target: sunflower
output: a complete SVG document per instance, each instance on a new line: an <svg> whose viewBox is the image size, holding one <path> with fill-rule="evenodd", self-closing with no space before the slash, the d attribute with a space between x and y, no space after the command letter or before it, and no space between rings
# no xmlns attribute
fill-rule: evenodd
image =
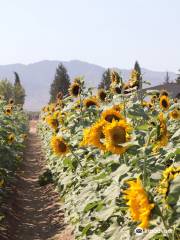
<svg viewBox="0 0 180 240"><path fill-rule="evenodd" d="M1 94L0 96L0 100L3 100L3 96Z"/></svg>
<svg viewBox="0 0 180 240"><path fill-rule="evenodd" d="M98 107L99 105L96 97L95 96L88 98L84 99L83 103L86 108L88 108L92 106L94 106Z"/></svg>
<svg viewBox="0 0 180 240"><path fill-rule="evenodd" d="M176 98L173 99L174 103L178 103L178 99Z"/></svg>
<svg viewBox="0 0 180 240"><path fill-rule="evenodd" d="M5 114L7 115L11 115L12 114L12 110L13 110L12 106L8 105L5 109Z"/></svg>
<svg viewBox="0 0 180 240"><path fill-rule="evenodd" d="M122 111L124 107L123 104L117 104L113 106L112 109L119 112Z"/></svg>
<svg viewBox="0 0 180 240"><path fill-rule="evenodd" d="M118 121L124 119L124 117L118 112L120 111L117 111L112 108L107 110L106 110L102 112L101 117L103 119L108 122L112 122L114 120Z"/></svg>
<svg viewBox="0 0 180 240"><path fill-rule="evenodd" d="M117 85L115 86L111 86L111 89L112 93L117 94L121 94L122 92L122 87L121 87Z"/></svg>
<svg viewBox="0 0 180 240"><path fill-rule="evenodd" d="M160 106L163 110L167 111L169 109L170 105L170 101L168 97L164 95L163 94L160 98Z"/></svg>
<svg viewBox="0 0 180 240"><path fill-rule="evenodd" d="M103 89L99 89L97 95L98 99L103 102L104 102L107 96L107 95L106 91L102 88Z"/></svg>
<svg viewBox="0 0 180 240"><path fill-rule="evenodd" d="M9 99L9 104L12 105L14 104L14 100L13 99Z"/></svg>
<svg viewBox="0 0 180 240"><path fill-rule="evenodd" d="M113 71L111 71L111 82L114 84L119 84L120 82L120 77L118 73L119 72Z"/></svg>
<svg viewBox="0 0 180 240"><path fill-rule="evenodd" d="M164 196L165 200L167 198L171 182L179 175L180 175L180 165L179 167L175 167L171 166L167 168L163 171L162 178L162 179L159 185L158 190L159 193Z"/></svg>
<svg viewBox="0 0 180 240"><path fill-rule="evenodd" d="M12 133L8 135L8 143L11 144L13 143L15 139L15 135Z"/></svg>
<svg viewBox="0 0 180 240"><path fill-rule="evenodd" d="M105 151L104 138L103 129L106 124L106 121L102 120L100 120L94 124L90 127L84 130L83 135L83 139L81 143L80 144L81 147L86 146L93 146Z"/></svg>
<svg viewBox="0 0 180 240"><path fill-rule="evenodd" d="M153 148L153 151L156 152L161 148L167 145L168 143L169 135L167 129L166 120L162 112L161 112L158 117L159 125L158 123L157 130L157 138L155 142L155 144Z"/></svg>
<svg viewBox="0 0 180 240"><path fill-rule="evenodd" d="M105 138L105 145L107 150L115 154L122 154L126 151L128 147L126 146L122 146L122 144L127 143L131 139L129 135L132 130L132 129L128 123L124 120L117 121L113 120L112 123L107 123L104 127L103 131Z"/></svg>
<svg viewBox="0 0 180 240"><path fill-rule="evenodd" d="M154 207L154 204L149 202L148 196L142 185L141 180L138 178L135 180L126 181L129 186L126 190L123 191L124 195L124 199L127 200L127 204L129 207L130 214L133 221L140 222L139 227L143 228L148 228L149 224L149 220L151 211Z"/></svg>
<svg viewBox="0 0 180 240"><path fill-rule="evenodd" d="M59 126L59 122L56 116L47 116L46 119L47 124L52 128L52 129L57 130L57 129Z"/></svg>
<svg viewBox="0 0 180 240"><path fill-rule="evenodd" d="M65 141L64 140L61 136L53 136L51 140L51 147L55 155L61 156L64 155L68 152L68 147Z"/></svg>
<svg viewBox="0 0 180 240"><path fill-rule="evenodd" d="M180 120L180 111L177 109L175 109L169 113L170 118L174 119L175 120Z"/></svg>
<svg viewBox="0 0 180 240"><path fill-rule="evenodd" d="M169 94L166 90L162 90L160 93L160 97L163 96L164 96L168 97L169 95Z"/></svg>
<svg viewBox="0 0 180 240"><path fill-rule="evenodd" d="M70 87L69 90L69 94L74 97L78 97L79 93L80 95L81 88L80 84L77 82L73 82Z"/></svg>

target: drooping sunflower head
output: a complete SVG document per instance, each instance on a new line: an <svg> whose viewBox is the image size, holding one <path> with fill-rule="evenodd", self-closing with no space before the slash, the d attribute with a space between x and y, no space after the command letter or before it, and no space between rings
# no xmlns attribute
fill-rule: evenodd
<svg viewBox="0 0 180 240"><path fill-rule="evenodd" d="M173 99L174 103L178 103L178 99L176 98Z"/></svg>
<svg viewBox="0 0 180 240"><path fill-rule="evenodd" d="M160 97L163 96L164 96L168 97L169 95L169 94L166 90L162 90L160 93Z"/></svg>
<svg viewBox="0 0 180 240"><path fill-rule="evenodd" d="M117 85L112 85L111 88L112 93L117 94L121 94L122 92L122 87Z"/></svg>
<svg viewBox="0 0 180 240"><path fill-rule="evenodd" d="M97 95L98 99L103 102L106 100L107 95L106 91L102 88L103 89L99 89Z"/></svg>
<svg viewBox="0 0 180 240"><path fill-rule="evenodd" d="M163 172L161 181L158 187L158 192L162 195L163 195L166 200L168 196L168 192L170 187L171 182L179 175L180 175L180 166L178 167L171 166L167 168L163 171Z"/></svg>
<svg viewBox="0 0 180 240"><path fill-rule="evenodd" d="M165 111L167 111L169 109L170 105L170 101L168 97L164 95L163 94L160 98L160 107Z"/></svg>
<svg viewBox="0 0 180 240"><path fill-rule="evenodd" d="M94 97L91 97L84 99L83 103L86 108L93 107L91 106L99 107L99 104L97 99L94 95Z"/></svg>
<svg viewBox="0 0 180 240"><path fill-rule="evenodd" d="M123 146L123 144L129 142L131 138L130 136L131 130L132 132L132 127L124 120L117 121L113 120L112 123L107 123L104 127L103 131L105 138L105 144L107 151L109 151L115 154L122 154L126 151L128 147L127 146Z"/></svg>
<svg viewBox="0 0 180 240"><path fill-rule="evenodd" d="M73 97L78 97L79 93L80 95L81 87L79 83L75 81L76 82L73 82L70 86L69 90L69 94Z"/></svg>
<svg viewBox="0 0 180 240"><path fill-rule="evenodd" d="M169 113L170 118L176 120L180 120L180 110L176 109L175 109Z"/></svg>
<svg viewBox="0 0 180 240"><path fill-rule="evenodd" d="M65 155L69 150L67 145L63 138L60 136L53 136L51 140L51 147L55 155L60 156Z"/></svg>
<svg viewBox="0 0 180 240"><path fill-rule="evenodd" d="M3 96L1 94L0 96L0 100L3 100Z"/></svg>
<svg viewBox="0 0 180 240"><path fill-rule="evenodd" d="M157 139L156 137L155 143L153 149L154 153L155 152L159 151L159 149L164 147L168 144L169 136L167 128L166 119L164 116L165 115L161 112L158 116L157 134Z"/></svg>
<svg viewBox="0 0 180 240"><path fill-rule="evenodd" d="M112 109L108 109L102 112L101 117L103 119L106 121L111 123L113 120L118 121L124 119L124 118L120 113L120 112L115 110L111 108Z"/></svg>
<svg viewBox="0 0 180 240"><path fill-rule="evenodd" d="M11 144L13 143L15 139L15 135L12 133L8 135L8 143Z"/></svg>
<svg viewBox="0 0 180 240"><path fill-rule="evenodd" d="M80 146L93 146L99 148L101 150L105 150L106 148L104 144L104 136L103 129L106 124L106 121L102 120L100 120L94 124L90 127L84 130L83 135L83 140L80 144Z"/></svg>
<svg viewBox="0 0 180 240"><path fill-rule="evenodd" d="M130 186L125 190L123 191L124 195L124 199L128 202L126 204L128 205L132 220L138 222L140 222L139 227L144 228L142 229L148 228L149 224L149 220L151 212L151 211L154 207L154 204L149 202L148 196L141 182L140 178L138 178L134 180L127 181L127 184Z"/></svg>

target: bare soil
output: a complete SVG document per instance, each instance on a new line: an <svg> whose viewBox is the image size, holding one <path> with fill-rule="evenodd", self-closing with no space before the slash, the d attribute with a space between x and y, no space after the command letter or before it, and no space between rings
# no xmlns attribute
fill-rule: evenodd
<svg viewBox="0 0 180 240"><path fill-rule="evenodd" d="M52 184L42 187L39 186L38 181L39 176L45 167L45 162L41 150L41 144L36 132L36 121L30 121L30 129L28 137L24 160L15 178L15 181L11 187L10 197L3 208L6 219L3 227L1 226L0 233L0 240L64 240L70 240L74 239L70 229L64 222L64 214L61 208L58 195L54 190L54 186ZM2 228L5 231L1 231Z"/></svg>

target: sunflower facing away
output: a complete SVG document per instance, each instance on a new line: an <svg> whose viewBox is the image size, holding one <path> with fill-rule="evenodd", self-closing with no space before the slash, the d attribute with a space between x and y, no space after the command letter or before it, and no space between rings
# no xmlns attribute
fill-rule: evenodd
<svg viewBox="0 0 180 240"><path fill-rule="evenodd" d="M92 97L84 99L83 103L86 108L88 108L92 106L94 106L98 107L99 106L97 98L95 96L93 97Z"/></svg>
<svg viewBox="0 0 180 240"><path fill-rule="evenodd" d="M107 121L101 120L100 120L94 124L89 128L85 129L83 133L83 140L80 144L80 146L93 146L99 148L101 150L105 150L106 148L104 144L104 140L103 127L105 126L106 122Z"/></svg>
<svg viewBox="0 0 180 240"><path fill-rule="evenodd" d="M79 93L80 95L81 88L79 83L75 82L73 82L70 87L69 90L69 94L73 97L78 97Z"/></svg>
<svg viewBox="0 0 180 240"><path fill-rule="evenodd" d="M168 96L163 95L160 97L160 101L159 104L160 102L160 107L165 111L167 111L169 109L170 105L170 101L168 97Z"/></svg>
<svg viewBox="0 0 180 240"><path fill-rule="evenodd" d="M116 109L111 108L113 109L108 109L102 112L101 117L103 119L108 122L112 122L114 120L118 121L124 119L124 117L119 113L121 112L114 110Z"/></svg>
<svg viewBox="0 0 180 240"><path fill-rule="evenodd" d="M66 154L68 151L68 147L65 141L64 140L61 136L53 136L51 140L51 146L53 151L55 155L61 156Z"/></svg>
<svg viewBox="0 0 180 240"><path fill-rule="evenodd" d="M169 135L167 129L166 120L162 112L161 112L158 117L159 124L157 128L157 138L154 146L153 151L156 152L161 148L166 146L168 143Z"/></svg>
<svg viewBox="0 0 180 240"><path fill-rule="evenodd" d="M131 126L124 120L117 121L113 120L112 123L107 123L104 128L103 131L105 138L105 144L107 151L109 151L115 154L122 154L126 151L128 147L126 146L122 146L122 144L129 142L131 138L130 137L130 133L132 130Z"/></svg>
<svg viewBox="0 0 180 240"><path fill-rule="evenodd" d="M139 227L143 228L148 228L149 224L149 219L151 211L154 207L154 205L153 203L149 203L148 196L142 185L141 181L138 177L136 180L132 180L127 182L129 186L128 189L123 191L124 195L124 199L128 200L127 201L127 205L129 206L129 209L131 216L132 219L137 222L140 222Z"/></svg>
<svg viewBox="0 0 180 240"><path fill-rule="evenodd" d="M166 168L163 173L162 175L162 179L159 185L158 192L162 195L163 195L165 199L167 198L171 182L172 181L179 175L180 175L180 165L179 167L175 167L171 166L167 168Z"/></svg>

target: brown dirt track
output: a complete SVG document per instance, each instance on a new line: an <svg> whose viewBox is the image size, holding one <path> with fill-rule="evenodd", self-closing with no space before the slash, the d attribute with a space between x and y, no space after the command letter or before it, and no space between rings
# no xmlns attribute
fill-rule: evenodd
<svg viewBox="0 0 180 240"><path fill-rule="evenodd" d="M7 218L1 227L0 232L0 240L63 240L73 240L70 229L68 228L64 222L64 215L60 207L58 195L54 190L54 185L48 185L44 187L40 187L38 183L38 177L43 171L45 162L42 155L41 148L41 144L36 132L36 121L30 121L30 131L28 137L24 160L20 168L17 173L16 179L11 188L11 194L2 210Z"/></svg>

